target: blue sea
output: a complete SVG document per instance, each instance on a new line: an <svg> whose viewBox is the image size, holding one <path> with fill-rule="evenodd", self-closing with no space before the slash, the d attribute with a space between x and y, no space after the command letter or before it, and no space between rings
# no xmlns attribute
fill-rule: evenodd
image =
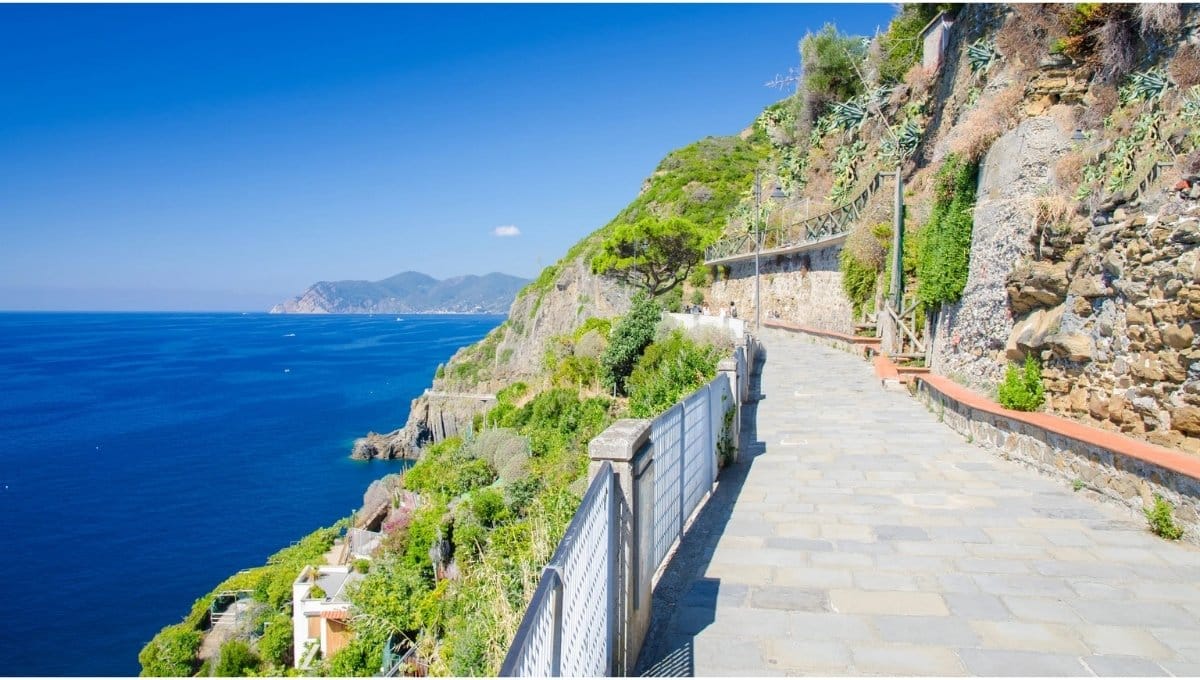
<svg viewBox="0 0 1200 680"><path fill-rule="evenodd" d="M504 319L498 316L275 316L263 314L99 314L0 313L0 592L9 608L0 620L0 675L137 675L137 652L162 626L180 621L195 599L237 570L261 564L270 553L356 509L369 482L401 468L398 462L355 462L347 457L354 439L370 430L387 431L404 425L411 400L429 385L438 362L445 362L460 346L477 341Z"/></svg>

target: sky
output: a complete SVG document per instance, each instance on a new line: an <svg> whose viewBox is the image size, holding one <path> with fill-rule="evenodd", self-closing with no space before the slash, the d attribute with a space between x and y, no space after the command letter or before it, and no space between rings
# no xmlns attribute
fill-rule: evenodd
<svg viewBox="0 0 1200 680"><path fill-rule="evenodd" d="M797 40L831 21L847 32L869 34L885 27L895 9L891 5L0 5L0 309L91 310L263 310L320 280L379 279L413 269L439 278L496 271L531 278L628 203L665 153L708 135L736 134L784 93L763 84L798 64Z"/></svg>

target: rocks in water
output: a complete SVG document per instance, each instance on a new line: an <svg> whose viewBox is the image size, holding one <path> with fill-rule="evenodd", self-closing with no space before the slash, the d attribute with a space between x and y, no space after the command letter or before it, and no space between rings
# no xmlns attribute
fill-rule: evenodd
<svg viewBox="0 0 1200 680"><path fill-rule="evenodd" d="M350 457L358 460L415 458L417 452L410 447L405 446L406 439L403 435L403 430L397 430L387 434L382 434L370 432L365 436L355 440Z"/></svg>

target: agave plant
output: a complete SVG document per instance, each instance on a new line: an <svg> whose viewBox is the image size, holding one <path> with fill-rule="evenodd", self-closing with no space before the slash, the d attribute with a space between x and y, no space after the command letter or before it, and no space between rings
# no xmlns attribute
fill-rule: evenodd
<svg viewBox="0 0 1200 680"><path fill-rule="evenodd" d="M1200 121L1200 85L1193 85L1184 95L1180 112L1181 116L1193 124Z"/></svg>
<svg viewBox="0 0 1200 680"><path fill-rule="evenodd" d="M1132 73L1129 77L1128 83L1119 90L1120 103L1125 104L1135 101L1157 102L1173 84L1168 74L1162 68L1156 67L1147 70Z"/></svg>
<svg viewBox="0 0 1200 680"><path fill-rule="evenodd" d="M832 124L835 129L847 130L856 129L862 125L869 113L860 99L856 98L843 102L836 102L831 104L831 115Z"/></svg>
<svg viewBox="0 0 1200 680"><path fill-rule="evenodd" d="M921 140L924 130L914 122L910 120L905 123L900 129L896 135L901 149L905 155L911 154L917 147Z"/></svg>
<svg viewBox="0 0 1200 680"><path fill-rule="evenodd" d="M879 146L879 161L882 166L890 166L913 153L919 144L924 131L916 122L910 120L891 128L892 135L882 140Z"/></svg>
<svg viewBox="0 0 1200 680"><path fill-rule="evenodd" d="M865 152L866 146L862 139L850 144L840 146L837 150L833 163L834 183L828 198L836 205L841 205L848 198L857 178L855 166Z"/></svg>
<svg viewBox="0 0 1200 680"><path fill-rule="evenodd" d="M898 147L895 142L890 138L886 138L880 141L878 154L879 162L883 167L894 166L899 159Z"/></svg>
<svg viewBox="0 0 1200 680"><path fill-rule="evenodd" d="M978 74L986 73L1001 56L994 42L981 39L968 46L967 51L967 55L972 72Z"/></svg>

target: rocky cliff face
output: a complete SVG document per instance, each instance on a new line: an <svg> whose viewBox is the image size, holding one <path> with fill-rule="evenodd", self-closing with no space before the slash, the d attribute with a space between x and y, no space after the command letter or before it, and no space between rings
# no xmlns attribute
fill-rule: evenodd
<svg viewBox="0 0 1200 680"><path fill-rule="evenodd" d="M968 287L959 303L944 306L936 324L932 368L984 392L995 389L1007 365L1031 355L1042 361L1048 410L1102 428L1120 431L1168 447L1200 454L1200 306L1200 204L1188 171L1189 158L1174 152L1187 144L1186 94L1165 93L1161 101L1118 100L1116 90L1095 77L1093 68L1054 55L1045 57L1028 78L1020 106L1028 118L989 148L983 169L975 214ZM1197 17L1185 14L1180 29L1144 54L1142 66L1172 67L1169 56L1185 48L1196 31ZM1089 133L1070 139L1078 127Z"/></svg>
<svg viewBox="0 0 1200 680"><path fill-rule="evenodd" d="M488 396L508 384L518 381L540 381L542 359L552 338L572 331L590 317L612 318L628 312L633 292L612 279L592 274L588 265L588 255L572 256L555 266L548 285L530 285L519 294L509 310L508 320L479 343L460 349L440 371L430 390L412 402L408 419L404 427L387 434L373 433L356 441L351 455L356 458L416 458L423 447L453 435L470 426L474 417L490 408L495 401Z"/></svg>
<svg viewBox="0 0 1200 680"><path fill-rule="evenodd" d="M974 219L968 279L960 302L944 305L936 317L932 369L940 374L955 376L959 381L983 391L991 390L1002 377L1006 361L1005 344L1012 332L1014 316L1028 313L1029 307L1009 309L1008 280L1014 268L1033 251L1035 199L1055 180L1052 169L1056 160L1070 148L1069 133L1060 122L1049 116L1040 116L1024 121L993 144L982 163Z"/></svg>

